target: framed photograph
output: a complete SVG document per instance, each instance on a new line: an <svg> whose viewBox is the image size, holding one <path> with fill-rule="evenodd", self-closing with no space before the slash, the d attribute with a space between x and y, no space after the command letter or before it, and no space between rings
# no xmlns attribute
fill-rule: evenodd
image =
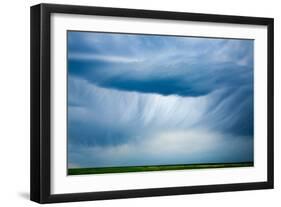
<svg viewBox="0 0 281 207"><path fill-rule="evenodd" d="M31 6L31 200L42 203L78 201L172 195L273 188L273 19L269 18L187 13L145 10L45 4Z"/></svg>

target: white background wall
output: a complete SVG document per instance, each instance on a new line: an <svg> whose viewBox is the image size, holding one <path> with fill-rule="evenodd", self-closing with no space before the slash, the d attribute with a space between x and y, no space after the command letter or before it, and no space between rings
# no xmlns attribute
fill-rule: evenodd
<svg viewBox="0 0 281 207"><path fill-rule="evenodd" d="M39 1L35 0L29 1L23 1L7 0L1 2L0 23L1 21L0 44L0 146L0 206L36 206L37 204L28 200L29 195L29 112L29 6L42 2L49 3L76 4L98 6L123 7L127 8L148 9L222 14L271 17L275 18L275 136L275 190L266 190L220 193L190 195L148 198L127 199L119 200L56 204L52 206L124 206L214 206L218 207L223 206L279 206L281 202L281 182L280 178L281 164L280 159L281 151L280 147L281 142L279 138L281 134L280 128L281 120L280 111L281 99L280 95L281 87L281 74L279 69L281 65L281 60L277 58L281 56L281 47L280 43L281 31L281 5L280 1L268 0L259 1L233 0L229 1L223 0L158 0L109 0L105 1L101 0L93 0L45 1Z"/></svg>

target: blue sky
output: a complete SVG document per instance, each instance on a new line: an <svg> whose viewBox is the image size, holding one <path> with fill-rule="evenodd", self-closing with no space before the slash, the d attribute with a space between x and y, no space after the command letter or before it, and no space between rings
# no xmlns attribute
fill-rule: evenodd
<svg viewBox="0 0 281 207"><path fill-rule="evenodd" d="M69 31L68 36L68 161L69 167L94 167L150 165L217 162L240 162L253 160L253 40L247 40L167 36L153 35L141 35Z"/></svg>

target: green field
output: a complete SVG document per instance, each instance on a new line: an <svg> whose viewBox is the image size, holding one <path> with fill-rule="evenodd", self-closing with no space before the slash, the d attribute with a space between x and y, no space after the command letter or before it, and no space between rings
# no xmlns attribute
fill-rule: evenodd
<svg viewBox="0 0 281 207"><path fill-rule="evenodd" d="M240 167L247 167L254 166L252 162L241 162L239 163L217 163L195 164L191 164L169 165L165 165L143 166L137 166L115 167L110 167L88 168L74 168L68 169L68 175L72 175L93 174L115 173L137 172L154 171L176 170L200 169L215 168L219 168Z"/></svg>

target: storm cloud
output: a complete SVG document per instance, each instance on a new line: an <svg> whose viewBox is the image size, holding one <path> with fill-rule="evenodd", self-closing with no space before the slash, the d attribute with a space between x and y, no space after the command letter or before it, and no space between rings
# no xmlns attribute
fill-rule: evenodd
<svg viewBox="0 0 281 207"><path fill-rule="evenodd" d="M68 158L70 166L90 167L144 165L220 162L240 162L253 160L253 40L185 37L84 32L68 32Z"/></svg>

